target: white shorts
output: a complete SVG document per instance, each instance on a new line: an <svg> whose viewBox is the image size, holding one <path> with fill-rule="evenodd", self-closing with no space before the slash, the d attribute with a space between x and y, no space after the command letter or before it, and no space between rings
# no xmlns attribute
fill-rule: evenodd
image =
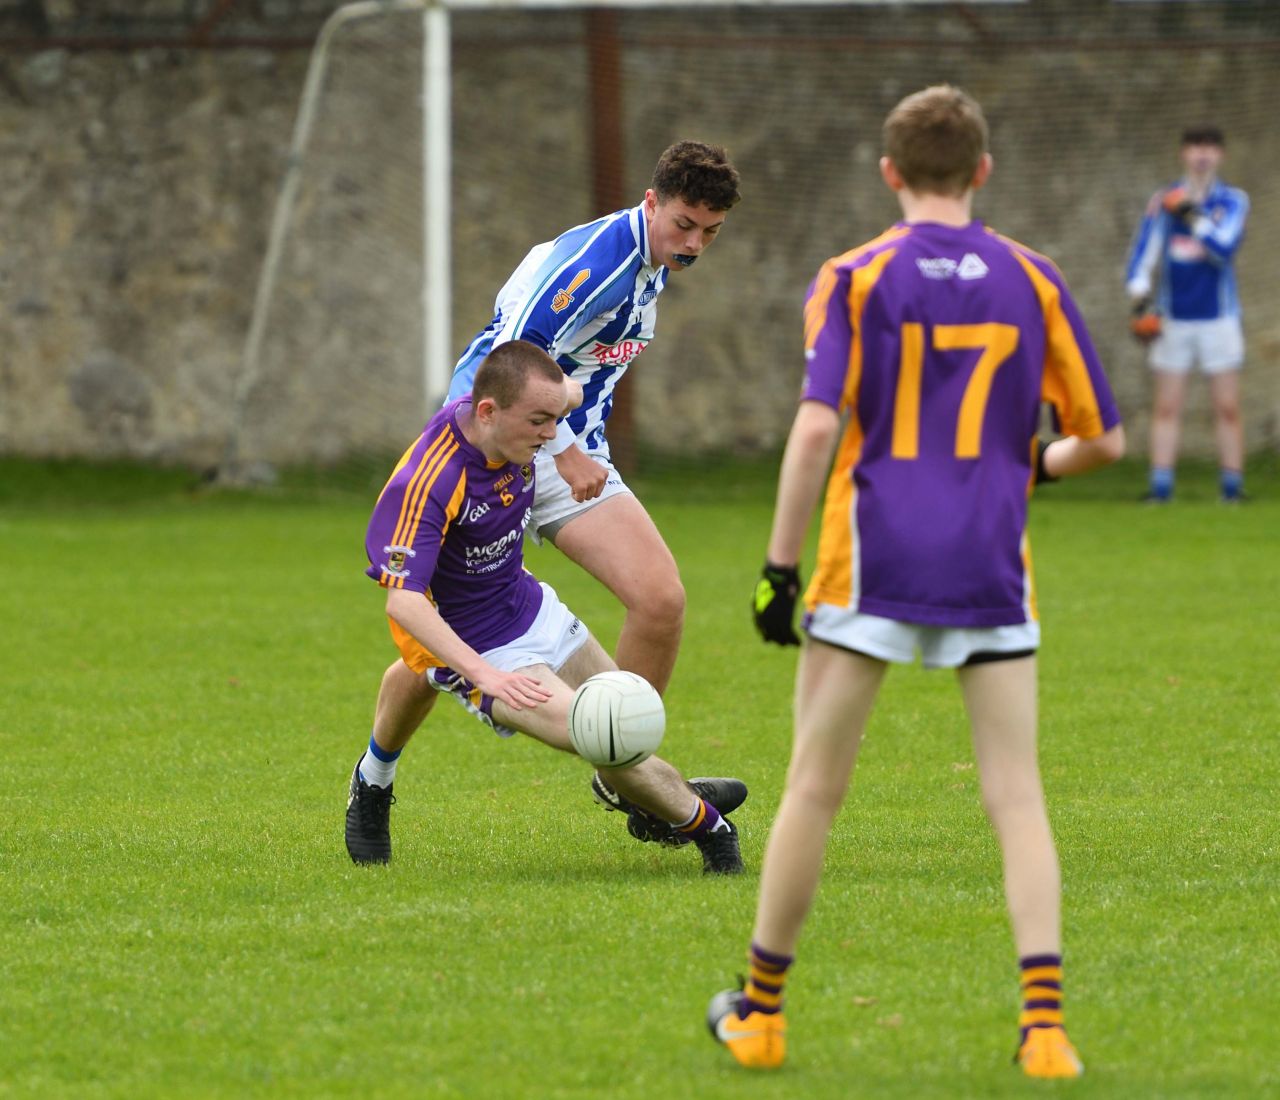
<svg viewBox="0 0 1280 1100"><path fill-rule="evenodd" d="M1188 321L1164 319L1160 334L1151 345L1149 363L1152 369L1184 374L1197 365L1207 376L1241 368L1244 360L1244 341L1240 317L1227 317L1208 320Z"/></svg>
<svg viewBox="0 0 1280 1100"><path fill-rule="evenodd" d="M810 638L889 662L912 664L918 650L925 668L955 668L970 663L979 663L994 656L1030 655L1039 647L1040 625L1034 621L1004 626L971 628L932 626L903 622L820 603L812 613L806 616L805 627Z"/></svg>
<svg viewBox="0 0 1280 1100"><path fill-rule="evenodd" d="M546 665L557 673L590 636L588 628L561 602L549 584L541 583L543 598L539 612L525 634L506 644L484 652L482 656L492 665L504 672L515 672L536 665ZM480 690L454 670L446 667L435 667L427 670L428 679L437 690L449 693L471 713L503 737L510 737L517 731L494 720L492 714L493 698Z"/></svg>
<svg viewBox="0 0 1280 1100"><path fill-rule="evenodd" d="M610 497L631 492L606 454L587 452L589 457L604 467L608 474L604 488L598 496L588 501L580 502L574 500L569 485L559 473L553 456L541 449L535 459L536 467L535 498L531 520L528 530L535 543L541 545L544 538L554 541L556 534L570 519L589 510Z"/></svg>

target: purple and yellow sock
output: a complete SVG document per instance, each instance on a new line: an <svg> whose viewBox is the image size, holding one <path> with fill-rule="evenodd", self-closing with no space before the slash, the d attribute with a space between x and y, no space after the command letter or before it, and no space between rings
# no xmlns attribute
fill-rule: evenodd
<svg viewBox="0 0 1280 1100"><path fill-rule="evenodd" d="M685 822L674 826L676 831L688 836L693 839L697 839L714 830L719 826L723 819L714 806L699 798L698 803L689 819Z"/></svg>
<svg viewBox="0 0 1280 1100"><path fill-rule="evenodd" d="M1020 1044L1025 1042L1028 1032L1035 1028L1062 1026L1064 1021L1062 1006L1062 958L1058 953L1023 957L1020 961L1021 972L1022 1010L1019 1018Z"/></svg>
<svg viewBox="0 0 1280 1100"><path fill-rule="evenodd" d="M781 1011L786 973L793 961L793 957L771 953L752 943L749 954L749 974L738 1009L740 1018L744 1019L753 1012L775 1014Z"/></svg>

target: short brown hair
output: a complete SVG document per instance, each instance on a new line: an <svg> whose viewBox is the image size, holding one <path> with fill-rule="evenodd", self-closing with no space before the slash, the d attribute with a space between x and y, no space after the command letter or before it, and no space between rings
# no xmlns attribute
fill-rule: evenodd
<svg viewBox="0 0 1280 1100"><path fill-rule="evenodd" d="M1225 138L1221 129L1215 125L1205 125L1191 126L1183 131L1181 142L1182 146L1191 145L1209 145L1216 146L1221 148L1225 146Z"/></svg>
<svg viewBox="0 0 1280 1100"><path fill-rule="evenodd" d="M740 200L739 175L723 147L685 139L671 145L661 156L654 171L651 186L660 201L678 198L693 207L703 205L715 212L728 211Z"/></svg>
<svg viewBox="0 0 1280 1100"><path fill-rule="evenodd" d="M892 162L908 188L914 192L961 196L971 185L988 143L988 127L979 104L962 90L949 85L935 85L906 97L888 114L883 129L884 153Z"/></svg>
<svg viewBox="0 0 1280 1100"><path fill-rule="evenodd" d="M474 406L486 397L492 398L500 409L508 408L521 398L531 375L553 382L563 381L565 376L561 367L544 351L533 343L521 339L501 344L494 348L480 365L473 381L472 400Z"/></svg>

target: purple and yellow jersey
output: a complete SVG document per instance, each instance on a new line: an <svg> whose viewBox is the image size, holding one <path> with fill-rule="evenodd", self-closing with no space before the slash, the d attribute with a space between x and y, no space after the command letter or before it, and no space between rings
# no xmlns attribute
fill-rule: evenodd
<svg viewBox="0 0 1280 1100"><path fill-rule="evenodd" d="M1041 400L1052 402L1064 433L1092 438L1119 423L1118 413L1089 335L1059 272L1049 260L975 222L960 228L931 223L899 224L873 241L825 263L810 288L804 314L807 369L803 398L823 402L848 417L826 493L817 567L805 599L810 608L823 602L908 623L985 628L1036 619L1026 521Z"/></svg>
<svg viewBox="0 0 1280 1100"><path fill-rule="evenodd" d="M523 568L523 532L530 520L534 480L533 467L507 463L494 464L466 440L456 421L459 407L471 405L468 397L450 403L432 418L421 435L399 461L377 501L366 533L367 573L384 587L408 589L424 593L435 603L442 617L463 640L479 653L507 643L525 633L542 604L539 582Z"/></svg>

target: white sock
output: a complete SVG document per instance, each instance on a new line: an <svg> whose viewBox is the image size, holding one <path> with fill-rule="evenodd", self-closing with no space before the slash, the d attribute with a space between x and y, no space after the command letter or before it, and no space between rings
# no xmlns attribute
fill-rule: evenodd
<svg viewBox="0 0 1280 1100"><path fill-rule="evenodd" d="M397 769L398 758L388 762L380 760L370 752L366 751L359 764L359 771L361 776L368 785L385 788L391 786Z"/></svg>

